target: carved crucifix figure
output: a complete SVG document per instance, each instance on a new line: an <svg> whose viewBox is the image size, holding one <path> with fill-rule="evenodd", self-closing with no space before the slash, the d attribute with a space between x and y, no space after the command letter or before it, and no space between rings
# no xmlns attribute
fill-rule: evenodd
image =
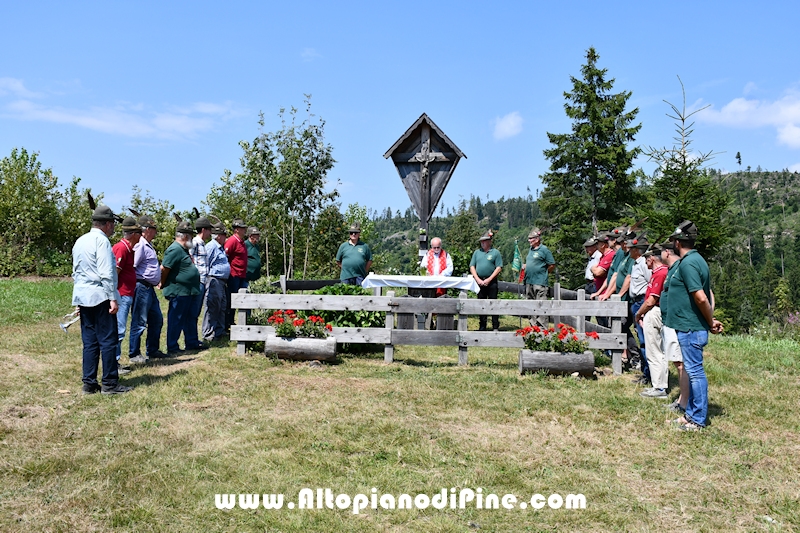
<svg viewBox="0 0 800 533"><path fill-rule="evenodd" d="M431 189L429 163L436 161L446 161L450 160L442 152L432 152L430 148L430 127L425 123L421 130L421 146L420 151L413 155L409 162L420 162L419 178L420 186L420 207L423 212L419 214L422 223L427 227L427 222L430 217L431 193Z"/></svg>

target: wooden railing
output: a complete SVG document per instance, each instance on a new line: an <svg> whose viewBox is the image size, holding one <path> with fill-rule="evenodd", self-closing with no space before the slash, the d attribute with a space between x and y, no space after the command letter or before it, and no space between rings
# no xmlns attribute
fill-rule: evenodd
<svg viewBox="0 0 800 533"><path fill-rule="evenodd" d="M578 332L597 331L600 339L590 341L590 348L612 351L612 365L615 373L621 373L622 367L621 355L626 343L626 335L620 331L622 320L627 314L627 304L615 296L608 302L585 301L583 291L577 291L575 300L489 300L469 299L464 292L459 298L420 298L396 297L391 290L386 296L301 295L287 294L250 294L244 289L232 296L232 307L238 310L238 325L231 326L231 339L237 341L237 353L244 356L247 342L266 340L267 335L275 333L271 326L246 325L246 310L263 309L287 309L311 311L377 311L386 313L385 326L376 328L334 327L332 333L340 343L373 343L384 344L384 362L391 363L394 357L394 345L458 346L458 364L466 366L468 349L472 347L500 347L523 348L523 340L512 331L467 331L467 317L471 315L508 315L526 317L533 315L546 315L555 323L562 322L573 326ZM432 313L457 315L457 330L428 330L396 329L395 316L403 313ZM602 328L589 321L590 316L605 316L611 319L611 328Z"/></svg>

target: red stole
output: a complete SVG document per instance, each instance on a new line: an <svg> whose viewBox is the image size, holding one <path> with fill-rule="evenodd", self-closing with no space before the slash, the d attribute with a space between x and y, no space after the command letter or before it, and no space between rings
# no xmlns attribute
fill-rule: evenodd
<svg viewBox="0 0 800 533"><path fill-rule="evenodd" d="M434 265L435 255L432 250L428 252L427 267L427 271L428 275L434 275ZM447 268L446 257L446 253L442 248L439 258L439 270L440 274ZM446 294L446 290L439 287L436 291L436 296L438 297Z"/></svg>

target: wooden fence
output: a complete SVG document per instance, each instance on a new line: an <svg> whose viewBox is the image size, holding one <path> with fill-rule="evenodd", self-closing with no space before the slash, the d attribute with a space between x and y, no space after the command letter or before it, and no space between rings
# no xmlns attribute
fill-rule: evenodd
<svg viewBox="0 0 800 533"><path fill-rule="evenodd" d="M457 298L421 298L395 297L393 290L386 295L362 296L286 294L252 294L243 289L237 294L232 295L232 307L238 310L238 325L231 326L231 339L237 341L237 353L244 356L247 342L264 341L268 334L275 334L272 326L246 325L246 310L263 309L287 309L313 311L374 311L386 313L385 326L373 328L335 327L332 333L340 343L373 343L384 344L384 362L391 363L394 357L394 345L458 346L458 365L466 365L468 349L472 347L498 347L523 348L523 340L512 331L467 331L467 317L471 315L506 315L526 317L533 315L546 315L555 323L562 322L573 326L578 332L597 331L600 339L590 341L590 348L612 350L612 364L614 372L618 374L622 371L621 355L626 343L626 336L621 330L622 319L627 315L627 303L614 296L610 301L600 302L585 300L584 290L576 291L576 300L489 300L469 299L464 292ZM434 313L457 316L457 330L430 330L397 329L395 322L397 314ZM611 328L603 328L589 321L590 316L605 316L611 318Z"/></svg>

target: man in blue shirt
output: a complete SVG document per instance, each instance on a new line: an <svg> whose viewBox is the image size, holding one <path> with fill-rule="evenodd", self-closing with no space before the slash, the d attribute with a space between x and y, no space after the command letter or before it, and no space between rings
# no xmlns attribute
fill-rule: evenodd
<svg viewBox="0 0 800 533"><path fill-rule="evenodd" d="M203 319L202 328L203 337L209 341L217 340L225 336L225 323L227 303L227 282L230 276L230 265L224 247L227 237L227 232L223 223L217 219L217 222L213 224L211 229L212 239L206 246L207 273L205 299L206 311Z"/></svg>
<svg viewBox="0 0 800 533"><path fill-rule="evenodd" d="M79 307L81 319L81 331L83 346L83 394L101 393L106 394L118 394L128 392L131 388L120 384L116 354L118 341L117 334L117 321L115 316L118 311L119 294L117 288L118 281L116 269L116 260L108 237L114 233L116 217L108 206L99 206L94 211L92 217L92 229L77 240L72 250L73 262L73 271L72 276L74 281L72 305ZM97 381L98 367L102 356L102 386Z"/></svg>

